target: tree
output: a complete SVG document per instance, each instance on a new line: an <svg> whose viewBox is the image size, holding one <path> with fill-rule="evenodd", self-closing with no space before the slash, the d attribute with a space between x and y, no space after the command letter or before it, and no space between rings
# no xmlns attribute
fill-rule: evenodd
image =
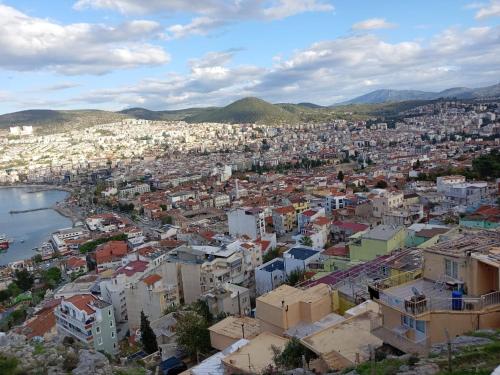
<svg viewBox="0 0 500 375"><path fill-rule="evenodd" d="M309 363L313 359L317 358L317 355L312 351L303 345L297 337L292 337L288 342L285 347L283 351L281 351L277 348L273 348L274 356L274 361L277 367L286 370L294 369L302 367L302 358L305 357L306 362Z"/></svg>
<svg viewBox="0 0 500 375"><path fill-rule="evenodd" d="M311 238L308 236L302 236L302 238L300 240L300 244L304 246L311 247L313 246L313 242Z"/></svg>
<svg viewBox="0 0 500 375"><path fill-rule="evenodd" d="M161 219L162 224L167 225L165 224L170 224L170 226L173 222L173 220L171 216L163 216Z"/></svg>
<svg viewBox="0 0 500 375"><path fill-rule="evenodd" d="M288 285L293 286L297 285L300 282L304 281L305 277L305 271L301 269L294 269L288 276L287 283Z"/></svg>
<svg viewBox="0 0 500 375"><path fill-rule="evenodd" d="M33 276L26 270L20 270L22 271L17 270L15 273L15 282L18 287L23 291L25 291L29 290L33 286L34 280Z"/></svg>
<svg viewBox="0 0 500 375"><path fill-rule="evenodd" d="M191 358L195 358L199 354L207 354L210 350L211 346L210 341L210 335L208 330L209 324L201 315L194 311L184 311L176 315L177 323L176 327L177 343Z"/></svg>
<svg viewBox="0 0 500 375"><path fill-rule="evenodd" d="M380 180L380 182L379 180L375 186L377 188L383 189L387 188L388 185L386 181L384 180Z"/></svg>
<svg viewBox="0 0 500 375"><path fill-rule="evenodd" d="M341 169L338 173L337 178L337 180L342 181L344 180L344 174L342 170Z"/></svg>
<svg viewBox="0 0 500 375"><path fill-rule="evenodd" d="M141 310L141 323L140 327L141 335L141 342L143 346L144 351L149 354L155 353L158 349L157 341L156 336L150 325L150 323L146 315Z"/></svg>
<svg viewBox="0 0 500 375"><path fill-rule="evenodd" d="M278 248L275 248L270 250L263 255L263 263L266 263L280 256L280 252Z"/></svg>
<svg viewBox="0 0 500 375"><path fill-rule="evenodd" d="M36 255L32 257L33 262L36 264L40 263L44 260L43 259L41 255L42 254L36 254Z"/></svg>
<svg viewBox="0 0 500 375"><path fill-rule="evenodd" d="M51 267L43 273L43 277L44 281L52 286L54 286L58 284L61 280L62 276L61 270L59 268L55 267Z"/></svg>

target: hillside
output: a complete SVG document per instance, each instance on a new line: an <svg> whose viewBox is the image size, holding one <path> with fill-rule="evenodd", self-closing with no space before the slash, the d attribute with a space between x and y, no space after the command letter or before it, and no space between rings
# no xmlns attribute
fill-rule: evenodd
<svg viewBox="0 0 500 375"><path fill-rule="evenodd" d="M438 92L430 92L414 90L397 90L385 89L373 91L364 95L359 96L347 101L338 104L338 105L361 104L374 104L392 102L397 102L417 100L432 100L442 98L473 99L477 99L489 97L500 97L500 84L478 88L457 87L451 88Z"/></svg>
<svg viewBox="0 0 500 375"><path fill-rule="evenodd" d="M143 108L132 108L123 110L118 113L127 115L129 117L144 119L149 120L163 121L167 121L184 120L185 118L208 113L212 111L217 108L211 107L202 107L198 108L188 108L186 109L174 110L154 111Z"/></svg>
<svg viewBox="0 0 500 375"><path fill-rule="evenodd" d="M298 115L291 112L278 106L257 98L250 97L242 99L232 103L227 106L189 117L185 120L195 123L204 122L235 123L296 123L300 120Z"/></svg>
<svg viewBox="0 0 500 375"><path fill-rule="evenodd" d="M18 126L31 125L35 127L51 128L55 127L76 126L89 126L109 122L114 122L126 117L125 115L113 112L96 110L67 110L63 111L55 110L27 110L23 111L0 115L0 129L12 126Z"/></svg>

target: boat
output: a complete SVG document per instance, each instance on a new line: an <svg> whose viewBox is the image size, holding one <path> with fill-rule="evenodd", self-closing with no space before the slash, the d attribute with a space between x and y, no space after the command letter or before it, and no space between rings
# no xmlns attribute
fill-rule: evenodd
<svg viewBox="0 0 500 375"><path fill-rule="evenodd" d="M8 240L4 234L0 234L0 250L7 250L9 247L11 241Z"/></svg>

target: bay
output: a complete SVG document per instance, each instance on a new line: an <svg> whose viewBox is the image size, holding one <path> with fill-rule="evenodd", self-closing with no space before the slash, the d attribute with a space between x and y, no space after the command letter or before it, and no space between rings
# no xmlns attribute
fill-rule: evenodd
<svg viewBox="0 0 500 375"><path fill-rule="evenodd" d="M51 233L63 228L67 228L72 226L72 221L51 209L15 214L8 213L12 210L27 210L45 207L51 207L56 203L64 200L70 193L58 190L50 190L31 193L36 187L31 188L27 187L8 188L0 188L0 234L4 234L9 238L13 238L14 242L10 244L9 249L5 252L0 253L0 265L4 265L17 260L28 259L37 254L33 249L39 246L50 238Z"/></svg>

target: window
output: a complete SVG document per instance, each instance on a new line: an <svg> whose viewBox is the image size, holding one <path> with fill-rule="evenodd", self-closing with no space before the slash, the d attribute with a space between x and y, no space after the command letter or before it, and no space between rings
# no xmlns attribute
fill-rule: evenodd
<svg viewBox="0 0 500 375"><path fill-rule="evenodd" d="M98 340L98 345L102 345L103 343L102 337L99 337Z"/></svg>
<svg viewBox="0 0 500 375"><path fill-rule="evenodd" d="M113 327L113 322L111 319L110 323L110 327Z"/></svg>
<svg viewBox="0 0 500 375"><path fill-rule="evenodd" d="M402 325L407 327L414 328L415 322L416 321L412 318L408 316L404 315L402 315L402 317L401 321Z"/></svg>
<svg viewBox="0 0 500 375"><path fill-rule="evenodd" d="M420 332L423 333L425 333L425 321L417 320L416 319L415 329Z"/></svg>
<svg viewBox="0 0 500 375"><path fill-rule="evenodd" d="M445 259L445 274L450 277L456 279L458 279L458 263L455 261L449 259Z"/></svg>
<svg viewBox="0 0 500 375"><path fill-rule="evenodd" d="M111 337L114 338L115 336L115 332L113 332L115 331L111 332Z"/></svg>
<svg viewBox="0 0 500 375"><path fill-rule="evenodd" d="M111 316L111 310L112 309L108 310L108 315Z"/></svg>
<svg viewBox="0 0 500 375"><path fill-rule="evenodd" d="M99 326L97 326L96 329L96 333L100 333L101 331Z"/></svg>

